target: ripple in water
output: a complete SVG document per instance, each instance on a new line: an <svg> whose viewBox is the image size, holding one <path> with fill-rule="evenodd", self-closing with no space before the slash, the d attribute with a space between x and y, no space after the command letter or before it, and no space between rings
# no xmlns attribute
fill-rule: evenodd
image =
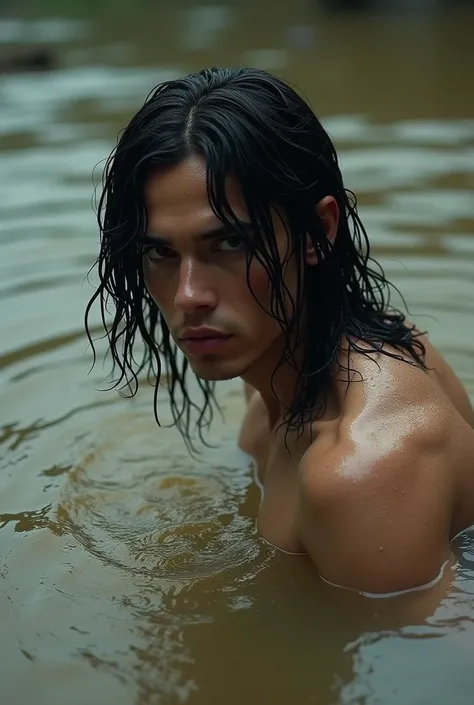
<svg viewBox="0 0 474 705"><path fill-rule="evenodd" d="M170 457L157 457L141 452L140 461L135 463L123 455L125 449L117 442L120 458L113 458L113 449L107 444L108 462L104 463L99 452L90 455L82 466L70 472L57 509L57 521L89 551L106 563L136 574L148 574L165 581L194 581L206 579L239 568L248 565L254 575L256 565L272 553L259 538L255 529L255 519L259 498L248 468L247 458L231 447L219 450L219 462L198 463L174 452ZM229 459L227 464L222 464L224 456Z"/></svg>

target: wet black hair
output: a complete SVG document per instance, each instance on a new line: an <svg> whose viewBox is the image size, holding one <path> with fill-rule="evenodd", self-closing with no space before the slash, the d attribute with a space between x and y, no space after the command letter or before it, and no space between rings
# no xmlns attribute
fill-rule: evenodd
<svg viewBox="0 0 474 705"><path fill-rule="evenodd" d="M172 418L189 448L194 449L191 433L192 411L197 412L195 423L201 441L217 407L214 382L196 379L203 395L202 403L191 397L186 377L193 372L171 339L169 329L144 284L140 238L146 231L144 187L147 178L155 168L176 165L192 154L205 159L209 202L218 218L235 229L247 242L247 268L254 257L266 269L273 289L268 313L279 322L285 337L285 349L279 364L295 364L295 350L300 350L295 396L283 422L300 435L306 422L324 413L330 377L343 368L349 381L351 369L342 362L341 345L366 355L376 351L424 367L425 350L416 330L406 322L404 314L390 304L392 286L380 265L371 257L368 236L359 217L355 195L345 188L334 144L306 101L289 85L264 71L251 68L211 68L156 86L122 133L106 164L98 210L101 245L96 264L100 282L86 309L86 331L93 347L88 319L92 305L99 300L114 369L120 371L112 386L125 386L133 396L138 390L138 375L145 370L155 386L154 411L159 425L157 394L161 378L167 377ZM298 266L296 299L289 304L274 236L271 212L284 213L290 249ZM243 231L226 198L225 179L230 173L237 179L246 205L253 232ZM329 242L315 206L327 195L333 196L339 207L339 228L333 244ZM304 263L306 236L310 236L320 264L307 268ZM134 356L138 336L142 338L144 351L140 360ZM107 306L113 303L113 315L110 321ZM303 326L300 311L305 310Z"/></svg>

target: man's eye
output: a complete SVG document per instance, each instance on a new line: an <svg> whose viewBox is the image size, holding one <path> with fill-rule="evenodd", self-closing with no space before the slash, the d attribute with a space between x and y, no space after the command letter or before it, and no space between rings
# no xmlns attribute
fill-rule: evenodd
<svg viewBox="0 0 474 705"><path fill-rule="evenodd" d="M169 247L161 246L156 246L152 247L147 247L143 249L143 254L152 262L156 262L173 256L173 251Z"/></svg>
<svg viewBox="0 0 474 705"><path fill-rule="evenodd" d="M221 239L218 244L218 249L222 251L228 252L239 251L243 249L245 243L241 237L237 235L231 236Z"/></svg>

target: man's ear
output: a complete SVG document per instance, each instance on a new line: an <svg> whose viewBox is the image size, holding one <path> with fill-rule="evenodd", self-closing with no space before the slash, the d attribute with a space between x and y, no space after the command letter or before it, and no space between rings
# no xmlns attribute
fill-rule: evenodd
<svg viewBox="0 0 474 705"><path fill-rule="evenodd" d="M329 242L330 246L333 246L337 235L339 222L339 208L336 199L332 196L328 195L318 202L316 209L318 216L321 221L326 237ZM309 265L317 265L319 260L316 252L309 236L307 236L306 260Z"/></svg>

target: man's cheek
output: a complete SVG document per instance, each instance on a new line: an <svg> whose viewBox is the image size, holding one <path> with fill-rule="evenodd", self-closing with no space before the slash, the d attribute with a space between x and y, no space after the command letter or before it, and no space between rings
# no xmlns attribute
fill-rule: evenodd
<svg viewBox="0 0 474 705"><path fill-rule="evenodd" d="M253 263L249 272L249 280L252 293L261 303L263 303L262 299L266 302L270 300L271 292L271 283L267 273L263 267L259 264Z"/></svg>

